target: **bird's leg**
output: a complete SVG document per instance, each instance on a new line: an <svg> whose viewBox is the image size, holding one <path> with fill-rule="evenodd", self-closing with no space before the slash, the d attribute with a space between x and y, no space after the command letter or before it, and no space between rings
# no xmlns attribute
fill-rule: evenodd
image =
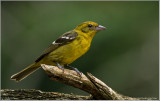
<svg viewBox="0 0 160 101"><path fill-rule="evenodd" d="M80 76L81 79L82 75L82 74L78 69L68 65L64 65L64 66L72 69L76 71Z"/></svg>
<svg viewBox="0 0 160 101"><path fill-rule="evenodd" d="M64 73L64 67L59 64L59 63L54 61L55 64L56 62L57 67L63 70Z"/></svg>

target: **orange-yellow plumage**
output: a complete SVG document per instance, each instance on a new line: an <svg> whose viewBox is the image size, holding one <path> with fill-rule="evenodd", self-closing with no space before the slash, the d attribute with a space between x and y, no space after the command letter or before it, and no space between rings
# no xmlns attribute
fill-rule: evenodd
<svg viewBox="0 0 160 101"><path fill-rule="evenodd" d="M97 31L103 30L106 28L102 26L97 24L97 23L89 21L87 21L77 26L75 29L64 34L59 38L55 41L54 41L52 45L46 49L40 57L34 63L23 70L12 76L11 79L13 79L17 81L19 81L21 80L36 70L40 67L40 64L45 64L52 65L56 66L57 64L57 63L63 66L63 65L67 65L70 64L78 58L87 52L90 47L91 43L92 40Z"/></svg>

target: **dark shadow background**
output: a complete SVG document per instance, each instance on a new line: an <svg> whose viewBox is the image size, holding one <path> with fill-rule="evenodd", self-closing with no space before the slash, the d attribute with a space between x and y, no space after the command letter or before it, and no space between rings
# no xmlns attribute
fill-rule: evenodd
<svg viewBox="0 0 160 101"><path fill-rule="evenodd" d="M118 92L125 95L135 97L158 97L159 81L159 36L159 6L158 1L128 2L111 2L107 1L101 2L60 2L56 1L50 2L17 2L1 2L2 11L1 15L2 37L2 65L1 71L2 89L37 89L45 91L48 91L88 95L87 93L69 86L49 80L49 79L42 69L40 69L25 79L18 83L10 80L10 76L31 64L42 52L46 48L63 33L73 29L79 24L85 21L94 21L108 28L106 30L98 33L93 40L90 50L83 56L73 63L71 65L77 68L85 74L89 72L103 81L112 88Z"/></svg>

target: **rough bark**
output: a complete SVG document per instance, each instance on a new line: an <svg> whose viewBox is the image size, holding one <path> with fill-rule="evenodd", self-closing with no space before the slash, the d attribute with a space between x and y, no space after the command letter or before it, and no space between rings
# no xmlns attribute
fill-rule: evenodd
<svg viewBox="0 0 160 101"><path fill-rule="evenodd" d="M1 99L4 100L87 100L91 99L91 96L83 96L71 94L67 94L54 92L43 92L39 90L31 89L19 89L15 90L11 89L4 89L2 90L1 91Z"/></svg>
<svg viewBox="0 0 160 101"><path fill-rule="evenodd" d="M59 68L55 66L46 65L42 64L42 67L50 79L53 80L63 83L67 85L74 86L72 87L78 88L92 95L90 96L83 96L71 94L66 94L54 92L44 92L37 90L26 90L28 89L22 90L11 90L7 89L1 90L1 98L3 99L18 100L22 99L25 100L29 99L36 100L57 100L81 100L89 100L93 99L102 100L156 100L156 98L135 98L122 95L118 93L112 89L103 82L89 73L87 73L87 78L82 72L82 76L80 77L74 70L64 69L64 71Z"/></svg>

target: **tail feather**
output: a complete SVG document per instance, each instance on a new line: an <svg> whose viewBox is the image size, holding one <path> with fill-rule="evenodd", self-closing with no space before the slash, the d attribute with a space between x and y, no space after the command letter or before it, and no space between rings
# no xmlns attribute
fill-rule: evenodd
<svg viewBox="0 0 160 101"><path fill-rule="evenodd" d="M28 76L35 71L41 67L35 63L32 64L28 66L28 67L17 73L11 76L12 81L13 80L16 80L17 82L20 81Z"/></svg>

